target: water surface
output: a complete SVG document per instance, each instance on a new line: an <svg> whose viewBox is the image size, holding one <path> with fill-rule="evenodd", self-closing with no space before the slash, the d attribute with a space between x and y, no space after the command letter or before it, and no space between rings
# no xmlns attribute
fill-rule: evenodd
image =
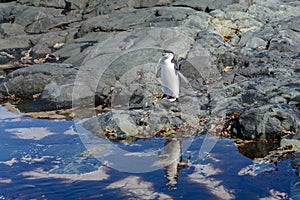
<svg viewBox="0 0 300 200"><path fill-rule="evenodd" d="M155 138L127 143L107 143L98 139L95 143L95 138L90 132L77 133L74 121L37 119L18 116L9 112L4 108L0 106L0 199L127 199L131 198L136 199L260 199L270 197L282 199L290 197L290 190L294 175L289 160L282 161L277 164L258 163L241 154L233 141L229 139L208 138L217 142L209 153L199 157L199 151L206 136L202 136L186 139L186 141L173 140L167 141L161 138ZM107 149L107 144L112 145L121 149L141 160L146 160L151 154L158 158L157 163L162 162L154 170L141 173L136 173L110 167L112 163L105 163L101 156L105 154L106 160L111 155ZM164 158L178 154L182 153L181 160L176 160L170 165L163 165ZM130 163L120 156L119 166L134 166L136 163ZM91 146L86 146L89 137ZM84 134L85 141L81 140L84 138L78 134ZM86 151L86 147L90 148L90 152Z"/></svg>

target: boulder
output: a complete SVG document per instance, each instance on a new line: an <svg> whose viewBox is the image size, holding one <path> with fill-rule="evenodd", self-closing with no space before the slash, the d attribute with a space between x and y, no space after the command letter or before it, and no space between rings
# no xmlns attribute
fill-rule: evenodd
<svg viewBox="0 0 300 200"><path fill-rule="evenodd" d="M21 6L17 6L14 11L15 13L15 18L14 23L24 26L24 27L29 25L39 20L41 20L45 18L56 16L61 16L61 14L62 10L57 9L53 8L41 8L37 7Z"/></svg>
<svg viewBox="0 0 300 200"><path fill-rule="evenodd" d="M73 93L75 79L74 77L72 78L68 78L60 79L53 81L46 85L41 94L38 100L37 100L35 104L41 109L39 110L54 110L63 108L64 109L68 108L72 108L73 102L73 101L80 102L92 102L93 98L93 93L88 86L84 85L77 85L76 88L80 87L81 90L85 91L85 94L91 94L86 96L78 95L75 93ZM76 99L79 97L81 99ZM78 103L77 106L79 106ZM94 106L96 105L91 105Z"/></svg>
<svg viewBox="0 0 300 200"><path fill-rule="evenodd" d="M18 97L32 99L35 94L41 93L46 85L51 82L56 80L63 79L67 77L74 77L78 71L70 65L66 64L57 64L46 63L42 64L38 64L16 70L7 75L3 82L0 85L0 92L5 95L11 95L15 94Z"/></svg>
<svg viewBox="0 0 300 200"><path fill-rule="evenodd" d="M273 38L271 40L269 44L269 50L275 50L282 51L295 52L299 53L300 51L300 33L290 30L281 30L278 35L277 35Z"/></svg>
<svg viewBox="0 0 300 200"><path fill-rule="evenodd" d="M12 3L7 3L3 4L3 2L0 7L0 22L2 23L13 22L14 20L13 11L16 7L16 2L10 2Z"/></svg>
<svg viewBox="0 0 300 200"><path fill-rule="evenodd" d="M293 106L286 104L269 104L264 106L254 107L249 109L243 112L239 118L237 123L235 125L234 130L237 134L241 134L242 137L246 139L277 139L283 136L285 131L290 131L299 134L300 132L300 128L299 124L300 120L299 111Z"/></svg>
<svg viewBox="0 0 300 200"><path fill-rule="evenodd" d="M104 31L108 32L113 31L124 31L135 28L135 27L140 26L149 18L154 16L155 12L155 11L151 9L146 9L148 10L141 9L143 10L139 10L132 12L115 12L110 14L97 16L86 20L82 25L79 32L80 35L83 35L83 33L87 33L93 30L96 31Z"/></svg>
<svg viewBox="0 0 300 200"><path fill-rule="evenodd" d="M40 7L50 7L64 9L66 6L66 1L62 0L51 0L53 1L45 0L19 0L17 1L21 4L24 4L29 6Z"/></svg>
<svg viewBox="0 0 300 200"><path fill-rule="evenodd" d="M83 123L83 127L92 132L99 137L117 141L124 140L131 141L140 138L149 138L155 136L155 135L168 136L173 133L177 132L182 137L189 135L190 136L196 133L198 122L196 118L196 113L198 113L199 108L196 103L193 108L194 110L191 114L189 110L182 110L188 107L186 107L184 102L171 103L165 100L160 100L157 105L149 109L138 109L130 110L124 109L113 110L109 112L101 114L88 120ZM197 98L194 98L195 101L193 103L197 102ZM188 103L192 103L189 100Z"/></svg>
<svg viewBox="0 0 300 200"><path fill-rule="evenodd" d="M190 7L196 10L204 11L208 11L213 10L225 8L227 6L232 4L239 3L239 1L235 0L212 0L214 1L208 0L196 0L192 1L176 0L175 2L170 5L175 6Z"/></svg>
<svg viewBox="0 0 300 200"><path fill-rule="evenodd" d="M60 30L64 27L79 20L76 17L72 16L51 16L52 15L36 20L32 23L27 26L26 25L25 31L30 34L44 33L47 32L51 30Z"/></svg>
<svg viewBox="0 0 300 200"><path fill-rule="evenodd" d="M123 1L117 0L104 0L100 1L96 0L92 0L88 2L87 7L83 10L83 14L84 12L86 18L88 18L88 16L94 16L111 13L114 11L125 10L133 8L133 7L135 4L135 0L121 0Z"/></svg>
<svg viewBox="0 0 300 200"><path fill-rule="evenodd" d="M63 47L53 53L53 55L54 55L62 59L65 59L64 63L69 63L76 66L80 66L86 58L88 49L93 47L96 43L95 41L89 41L85 42L77 42L64 45Z"/></svg>
<svg viewBox="0 0 300 200"><path fill-rule="evenodd" d="M24 27L24 26L17 24L6 23L2 23L0 26L0 36L5 37L9 37L14 36L21 35L25 34Z"/></svg>
<svg viewBox="0 0 300 200"><path fill-rule="evenodd" d="M299 12L297 11L299 8L299 2L288 3L284 3L281 1L273 0L269 0L267 1L258 1L249 8L249 13L253 15L260 20L268 22L275 22L284 18L287 16L299 16Z"/></svg>
<svg viewBox="0 0 300 200"><path fill-rule="evenodd" d="M0 50L13 49L25 49L29 47L30 47L30 43L29 38L16 37L12 37L10 38L4 39L0 39Z"/></svg>
<svg viewBox="0 0 300 200"><path fill-rule="evenodd" d="M162 6L166 6L173 2L172 0L145 0L141 1L139 0L135 0L134 8L145 8L149 7Z"/></svg>

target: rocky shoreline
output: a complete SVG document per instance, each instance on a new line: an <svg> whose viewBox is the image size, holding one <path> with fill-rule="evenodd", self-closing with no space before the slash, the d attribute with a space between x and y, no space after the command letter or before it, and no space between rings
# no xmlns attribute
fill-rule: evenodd
<svg viewBox="0 0 300 200"><path fill-rule="evenodd" d="M36 0L1 0L0 5L0 68L3 79L0 85L0 98L2 102L9 99L28 100L31 106L42 111L51 111L81 107L75 114L86 117L86 108L110 109L103 114L92 117L85 125L101 137L113 139L139 138L152 137L158 134L169 135L176 132L194 134L202 134L208 131L220 135L228 133L243 139L285 140L285 145L292 145L295 151L299 150L300 118L300 2L291 0L240 1L234 0L197 1L171 0L140 1L132 0L117 1L111 0L98 1L94 0L56 0L52 1ZM184 76L188 79L188 83L182 81L181 98L177 103L171 104L160 99L161 92L159 80L155 76L155 69L163 49L170 49L174 51Z"/></svg>

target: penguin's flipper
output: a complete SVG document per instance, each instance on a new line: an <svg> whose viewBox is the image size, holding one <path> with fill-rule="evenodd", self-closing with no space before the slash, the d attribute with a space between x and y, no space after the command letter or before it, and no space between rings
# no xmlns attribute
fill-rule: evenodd
<svg viewBox="0 0 300 200"><path fill-rule="evenodd" d="M161 75L161 67L158 67L156 74L156 78L159 78Z"/></svg>
<svg viewBox="0 0 300 200"><path fill-rule="evenodd" d="M174 64L174 68L176 71L180 71L181 69L181 65L179 64Z"/></svg>

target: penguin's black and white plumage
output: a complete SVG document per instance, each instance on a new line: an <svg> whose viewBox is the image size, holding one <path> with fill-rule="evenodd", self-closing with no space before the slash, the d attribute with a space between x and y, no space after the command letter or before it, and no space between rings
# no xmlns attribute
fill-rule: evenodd
<svg viewBox="0 0 300 200"><path fill-rule="evenodd" d="M162 57L157 75L161 77L162 89L164 94L163 98L167 100L172 102L177 100L178 97L179 99L179 92L180 84L178 72L179 69L177 68L175 63L174 60L174 52L173 52L169 50L164 50L162 54Z"/></svg>

